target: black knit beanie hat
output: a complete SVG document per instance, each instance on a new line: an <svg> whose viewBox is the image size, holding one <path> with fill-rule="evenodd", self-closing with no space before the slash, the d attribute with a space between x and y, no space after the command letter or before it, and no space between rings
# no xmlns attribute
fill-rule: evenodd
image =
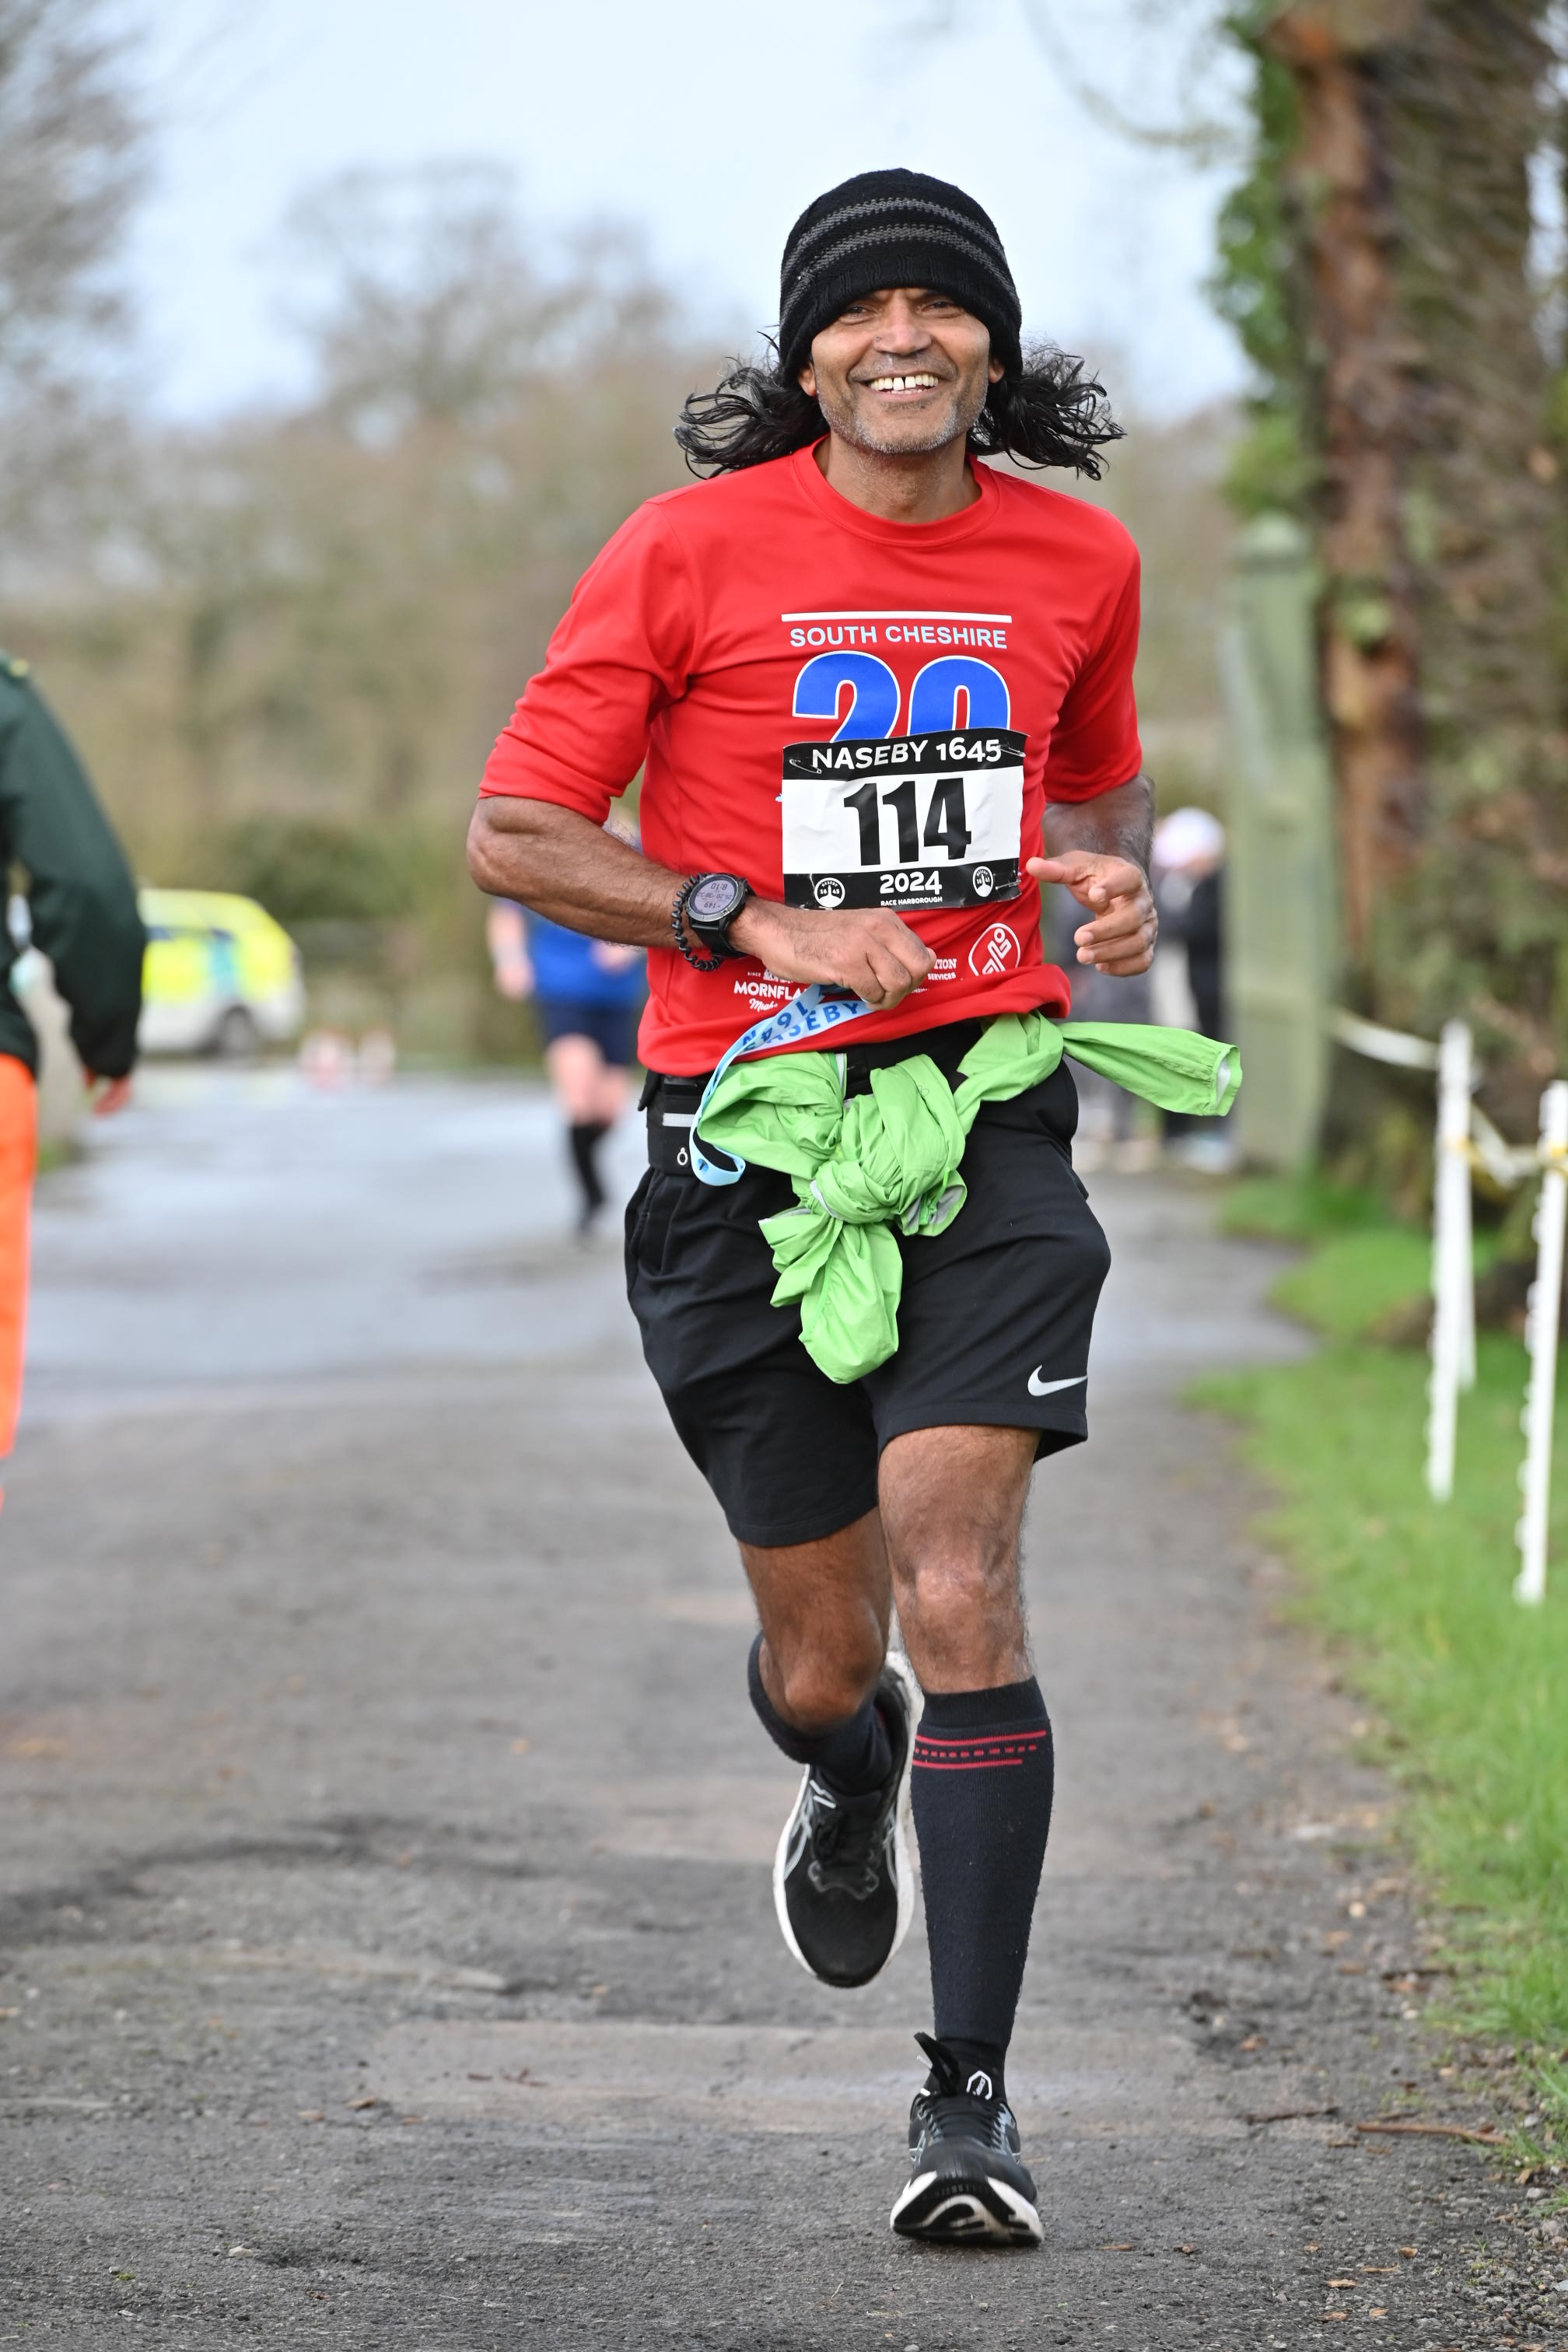
<svg viewBox="0 0 1568 2352"><path fill-rule="evenodd" d="M897 168L858 174L819 197L802 214L789 235L781 271L779 347L782 373L792 381L806 362L813 337L855 299L880 288L917 285L947 295L984 321L991 332L993 352L1009 375L1021 370L1021 307L1001 240L986 211L958 187L922 173Z"/></svg>

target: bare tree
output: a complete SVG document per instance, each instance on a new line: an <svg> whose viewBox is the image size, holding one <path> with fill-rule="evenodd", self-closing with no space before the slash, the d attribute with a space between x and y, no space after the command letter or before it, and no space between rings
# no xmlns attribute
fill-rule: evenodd
<svg viewBox="0 0 1568 2352"><path fill-rule="evenodd" d="M1016 0L1026 26L1047 65L1090 121L1139 146L1184 154L1200 164L1243 152L1242 124L1234 100L1235 62L1229 52L1228 12L1219 0L1120 0L1110 25L1104 8L1088 13L1061 0ZM888 0L894 17L908 38L921 42L950 36L974 12L974 0Z"/></svg>
<svg viewBox="0 0 1568 2352"><path fill-rule="evenodd" d="M64 345L100 335L123 315L110 269L142 175L141 124L125 84L124 38L101 29L100 11L79 0L0 0L0 370L24 375L58 359Z"/></svg>
<svg viewBox="0 0 1568 2352"><path fill-rule="evenodd" d="M1216 103L1230 79L1225 14L1210 0L1123 0L1122 37L1111 45L1124 61L1115 88L1107 85L1102 29L1089 46L1098 61L1094 71L1086 65L1077 38L1064 28L1059 0L1020 0L1024 16L1041 51L1064 84L1093 121L1141 145L1185 154L1199 163L1239 155L1239 127L1235 110ZM1160 84L1158 100L1150 103L1149 82Z"/></svg>
<svg viewBox="0 0 1568 2352"><path fill-rule="evenodd" d="M123 230L142 183L144 156L142 119L131 85L129 44L97 0L0 0L0 520L13 533L47 510L95 438L87 413L105 346L126 324L126 302L115 271Z"/></svg>
<svg viewBox="0 0 1568 2352"><path fill-rule="evenodd" d="M47 656L63 694L81 682L80 735L110 802L149 866L210 874L230 828L252 816L447 831L577 575L639 498L684 478L669 427L688 390L717 368L716 355L683 345L669 295L639 269L634 241L602 229L555 238L515 212L502 169L440 166L337 179L299 199L282 244L288 288L315 361L315 383L300 404L179 430L140 422L105 531L82 533L47 606L36 593L0 601L0 638L26 614L26 650Z"/></svg>
<svg viewBox="0 0 1568 2352"><path fill-rule="evenodd" d="M667 341L671 311L668 299L651 281L643 254L624 229L584 231L558 245L525 229L517 209L512 175L502 165L473 162L436 162L402 170L359 170L306 190L289 215L282 240L291 276L302 291L292 305L295 322L313 347L326 408L338 423L371 441L387 442L419 422L483 431L515 405L521 393L563 373L584 352Z"/></svg>

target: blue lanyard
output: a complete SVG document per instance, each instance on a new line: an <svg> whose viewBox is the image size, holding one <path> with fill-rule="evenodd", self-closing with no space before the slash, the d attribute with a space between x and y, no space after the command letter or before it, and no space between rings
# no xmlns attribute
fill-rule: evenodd
<svg viewBox="0 0 1568 2352"><path fill-rule="evenodd" d="M826 994L827 983L812 983L777 1012L748 1028L731 1045L710 1076L692 1123L689 1154L692 1171L704 1183L714 1187L733 1184L745 1172L746 1163L733 1154L726 1155L733 1163L728 1167L713 1162L702 1153L698 1139L701 1119L720 1083L732 1063L749 1055L787 1045L807 1036L825 1036L834 1030L875 1010L858 996Z"/></svg>

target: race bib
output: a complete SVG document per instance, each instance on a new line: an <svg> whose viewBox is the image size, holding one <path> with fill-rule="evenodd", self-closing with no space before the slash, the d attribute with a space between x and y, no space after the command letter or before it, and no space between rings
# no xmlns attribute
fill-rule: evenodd
<svg viewBox="0 0 1568 2352"><path fill-rule="evenodd" d="M968 729L882 739L846 740L785 747L781 800L784 903L832 909L844 907L965 908L1018 896L1026 735L1018 730Z"/></svg>

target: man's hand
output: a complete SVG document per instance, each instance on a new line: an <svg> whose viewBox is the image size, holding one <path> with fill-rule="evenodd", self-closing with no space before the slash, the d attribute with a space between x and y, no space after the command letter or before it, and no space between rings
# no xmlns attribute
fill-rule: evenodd
<svg viewBox="0 0 1568 2352"><path fill-rule="evenodd" d="M1147 971L1152 962L1159 926L1147 875L1134 862L1120 856L1073 850L1053 857L1028 858L1026 870L1041 883L1061 883L1079 904L1093 910L1095 919L1074 932L1079 962L1117 976L1131 976Z"/></svg>
<svg viewBox="0 0 1568 2352"><path fill-rule="evenodd" d="M747 903L730 929L732 944L760 960L781 979L804 982L825 982L848 988L877 1010L891 1010L927 977L936 959L919 937L891 910L878 908L833 911L798 908L753 898Z"/></svg>
<svg viewBox="0 0 1568 2352"><path fill-rule="evenodd" d="M91 1102L91 1113L97 1117L110 1116L123 1108L132 1099L132 1083L130 1075L100 1081L93 1072L84 1072L84 1084L89 1092L95 1087L101 1087Z"/></svg>

